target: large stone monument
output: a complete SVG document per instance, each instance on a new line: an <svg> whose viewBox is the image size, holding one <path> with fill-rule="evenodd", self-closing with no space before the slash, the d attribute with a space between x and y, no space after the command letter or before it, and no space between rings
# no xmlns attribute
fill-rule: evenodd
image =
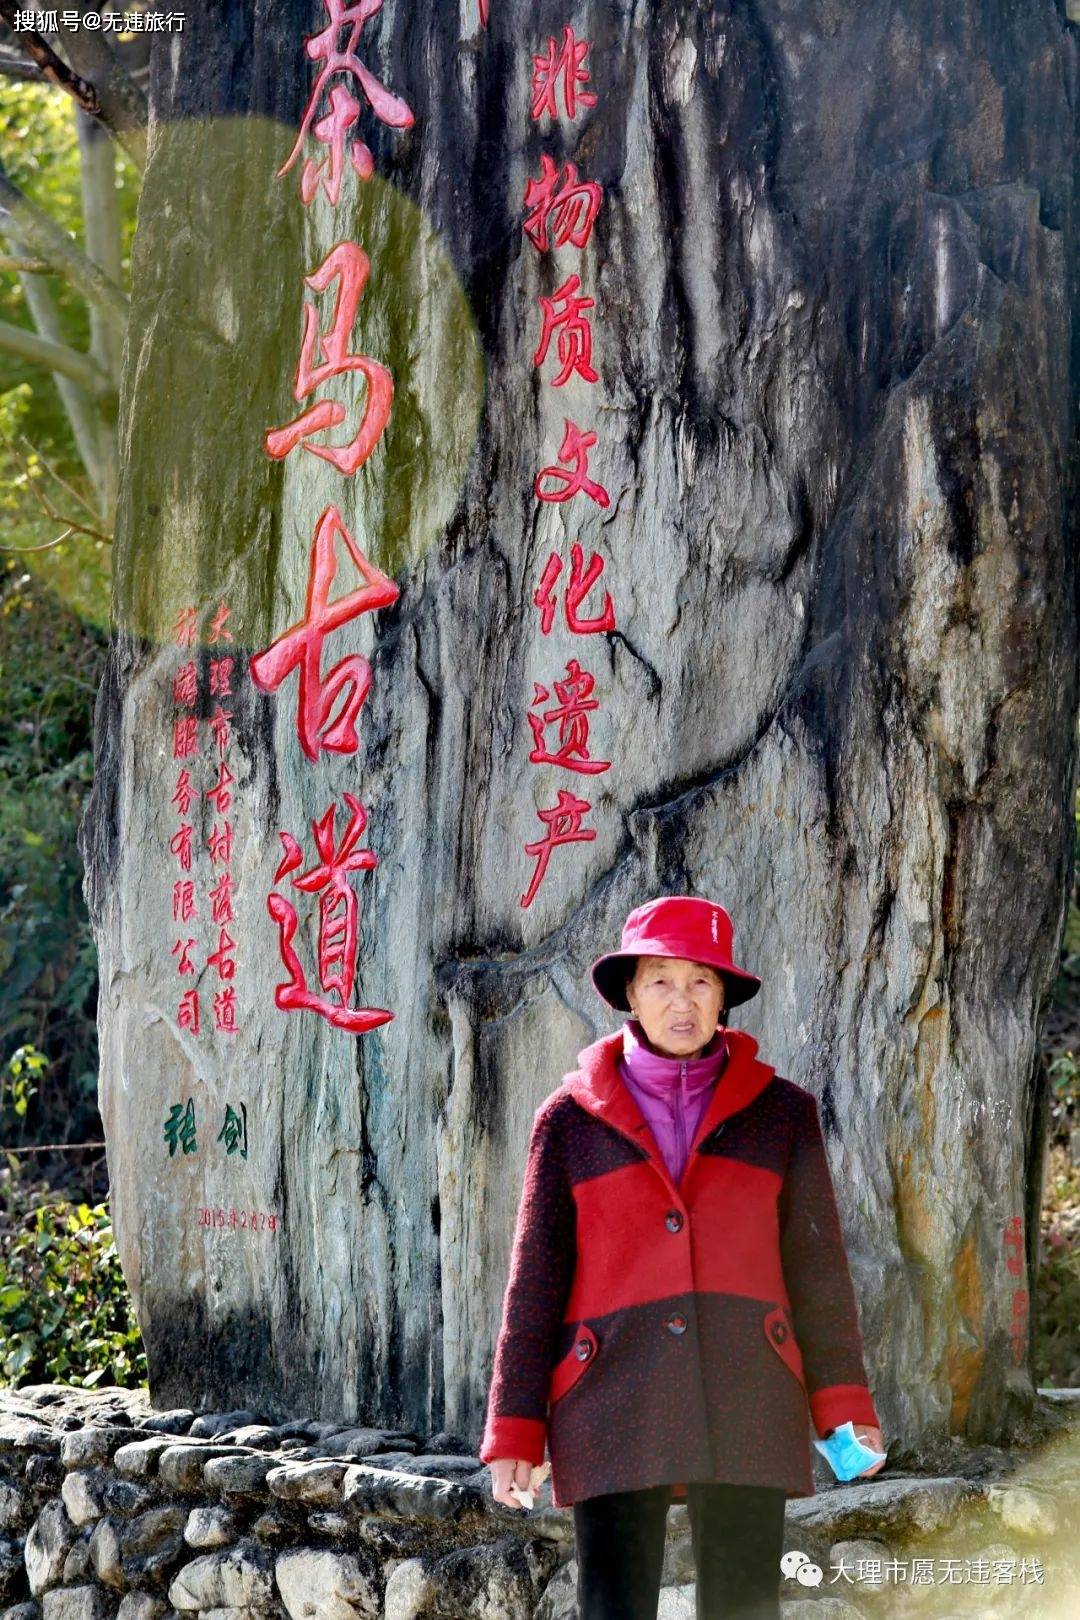
<svg viewBox="0 0 1080 1620"><path fill-rule="evenodd" d="M1057 958L1072 848L1076 705L1075 38L1051 0L989 20L974 0L881 7L475 0L278 0L241 9L194 4L156 57L124 376L113 647L98 710L97 780L83 838L101 961L101 1089L117 1240L145 1334L154 1401L479 1434L531 1112L607 1022L584 971L635 903L665 890L713 895L734 915L739 955L765 982L746 1019L769 1062L819 1096L845 1221L875 1394L892 1435L1005 1438L1028 1400L1028 1279L1041 1153L1037 1040Z"/></svg>

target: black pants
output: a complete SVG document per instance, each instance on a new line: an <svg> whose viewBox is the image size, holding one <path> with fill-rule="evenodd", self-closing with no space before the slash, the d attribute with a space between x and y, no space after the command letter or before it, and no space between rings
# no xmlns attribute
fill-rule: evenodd
<svg viewBox="0 0 1080 1620"><path fill-rule="evenodd" d="M778 1620L786 1493L780 1488L688 1482L687 1504L697 1576L696 1620ZM578 1568L577 1600L580 1620L657 1620L670 1484L642 1490L604 1494L573 1504Z"/></svg>

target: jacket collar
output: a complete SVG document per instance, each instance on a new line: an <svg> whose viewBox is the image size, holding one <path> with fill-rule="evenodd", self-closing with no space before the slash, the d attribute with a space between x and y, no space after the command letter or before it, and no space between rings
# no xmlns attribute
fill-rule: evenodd
<svg viewBox="0 0 1080 1620"><path fill-rule="evenodd" d="M623 1051L624 1031L597 1040L578 1054L579 1068L564 1076L563 1085L582 1107L625 1135L644 1149L677 1200L686 1195L696 1169L698 1144L729 1117L749 1105L767 1087L776 1072L775 1067L757 1059L758 1041L747 1032L729 1027L725 1030L729 1057L699 1121L681 1181L675 1186L651 1131L633 1095L618 1072L617 1062Z"/></svg>
<svg viewBox="0 0 1080 1620"><path fill-rule="evenodd" d="M699 1057L684 1059L658 1052L649 1042L639 1021L630 1017L623 1025L623 1047L619 1056L620 1074L631 1078L640 1088L659 1096L667 1096L681 1083L686 1095L694 1095L715 1082L727 1062L728 1054L724 1027L718 1028Z"/></svg>

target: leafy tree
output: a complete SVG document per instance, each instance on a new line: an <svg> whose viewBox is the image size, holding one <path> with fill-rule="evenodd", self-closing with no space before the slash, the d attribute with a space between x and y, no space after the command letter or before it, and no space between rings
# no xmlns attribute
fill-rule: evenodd
<svg viewBox="0 0 1080 1620"><path fill-rule="evenodd" d="M103 1383L132 1387L146 1384L146 1362L141 1336L117 1254L108 1206L53 1198L46 1182L23 1183L20 1166L9 1158L7 1170L0 1170L0 1380L9 1385L56 1381L88 1388Z"/></svg>
<svg viewBox="0 0 1080 1620"><path fill-rule="evenodd" d="M15 1048L29 1044L50 1054L50 1069L26 1117L4 1120L6 1142L13 1127L32 1140L78 1140L97 1131L96 958L82 894L82 867L76 844L77 826L92 774L91 734L93 699L104 642L95 628L32 580L6 589L0 603L0 1063Z"/></svg>
<svg viewBox="0 0 1080 1620"><path fill-rule="evenodd" d="M8 77L0 107L0 234L9 250L0 267L19 284L20 302L13 308L10 282L0 309L0 351L6 362L3 393L23 377L51 376L91 498L88 502L57 471L45 501L67 533L109 537L114 519L118 473L116 423L122 350L127 320L127 259L145 143L145 95L121 55L133 46L143 56L146 37L114 35L115 49L97 32L81 28L51 36L12 28L7 46L0 46L0 72ZM0 0L0 17L13 26L16 8Z"/></svg>
<svg viewBox="0 0 1080 1620"><path fill-rule="evenodd" d="M49 1059L19 1108L4 1109L4 1142L76 1141L101 1131L97 1117L96 960L82 893L76 830L91 776L92 712L108 623L109 554L117 485L116 417L129 265L145 138L145 75L149 36L102 36L83 29L47 36L8 29L0 37L0 543L0 1076L13 1052L42 1049ZM15 8L0 3L0 17L11 23Z"/></svg>

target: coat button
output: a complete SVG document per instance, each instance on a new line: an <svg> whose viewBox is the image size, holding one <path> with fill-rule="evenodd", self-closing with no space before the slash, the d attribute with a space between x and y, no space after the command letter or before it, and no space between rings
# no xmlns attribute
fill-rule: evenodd
<svg viewBox="0 0 1080 1620"><path fill-rule="evenodd" d="M678 1210L673 1209L668 1211L665 1220L668 1231L677 1232L683 1227L683 1218L681 1214Z"/></svg>
<svg viewBox="0 0 1080 1620"><path fill-rule="evenodd" d="M771 1332L774 1339L778 1342L782 1342L787 1336L788 1331L786 1325L781 1321L777 1321L772 1324Z"/></svg>
<svg viewBox="0 0 1080 1620"><path fill-rule="evenodd" d="M583 1338L577 1341L575 1345L575 1351L577 1358L584 1361L590 1356L592 1348L590 1341Z"/></svg>
<svg viewBox="0 0 1080 1620"><path fill-rule="evenodd" d="M665 1324L670 1332L675 1335L681 1335L685 1330L687 1325L686 1318L681 1314L677 1313L668 1317Z"/></svg>

